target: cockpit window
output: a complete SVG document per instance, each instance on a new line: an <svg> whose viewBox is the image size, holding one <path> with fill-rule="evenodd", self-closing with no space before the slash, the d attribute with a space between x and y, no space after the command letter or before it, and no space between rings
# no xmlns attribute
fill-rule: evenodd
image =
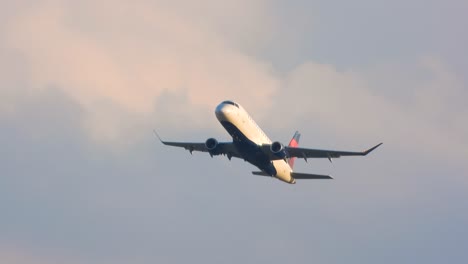
<svg viewBox="0 0 468 264"><path fill-rule="evenodd" d="M239 105L236 103L232 101L224 101L223 104L229 104L234 106L238 108L239 108Z"/></svg>

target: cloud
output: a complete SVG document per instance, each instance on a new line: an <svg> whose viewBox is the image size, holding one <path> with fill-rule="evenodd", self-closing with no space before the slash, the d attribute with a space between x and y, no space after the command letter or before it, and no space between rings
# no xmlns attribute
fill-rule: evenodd
<svg viewBox="0 0 468 264"><path fill-rule="evenodd" d="M367 68L350 68L339 70L332 65L307 61L280 75L268 63L247 54L253 42L268 39L264 34L273 34L274 21L270 4L265 1L237 1L221 4L216 1L206 0L195 4L182 1L165 2L161 1L132 3L109 1L44 1L31 5L16 5L16 15L9 15L6 23L0 32L5 41L0 46L0 53L7 58L0 63L3 85L0 114L12 113L22 93L17 87L22 86L26 94L33 94L52 86L62 90L78 102L84 115L82 126L95 141L108 142L112 145L130 145L142 138L144 131L166 126L219 129L213 115L213 109L220 101L228 98L240 101L259 122L278 129L302 126L305 121L320 127L321 131L345 139L366 138L395 145L425 145L427 151L442 153L454 145L465 146L464 136L468 130L463 120L468 110L458 98L464 98L463 83L442 60L430 57L402 62L382 62ZM466 148L456 149L457 155L467 157ZM397 124L399 129L390 132L388 124ZM291 117L278 120L272 120L277 115ZM415 140L408 144L407 139Z"/></svg>
<svg viewBox="0 0 468 264"><path fill-rule="evenodd" d="M44 256L43 254L37 254L32 251L26 249L21 247L9 245L2 244L0 243L0 262L4 263L13 264L57 264L61 263L66 264L83 264L87 262L71 259L59 257Z"/></svg>
<svg viewBox="0 0 468 264"><path fill-rule="evenodd" d="M405 63L385 63L369 68L338 70L332 65L307 62L299 66L289 73L283 84L282 97L274 104L295 107L282 107L274 109L274 115L295 117L282 120L280 128L305 127L339 139L338 144L359 140L364 143L384 141L389 148L396 147L401 150L408 151L414 155L423 152L439 157L444 157L450 152L458 159L465 159L468 155L468 142L464 136L468 131L468 126L462 120L468 115L468 109L462 99L468 97L463 82L442 61L432 57L426 57L416 61Z"/></svg>
<svg viewBox="0 0 468 264"><path fill-rule="evenodd" d="M449 256L457 263L466 258L464 226L467 221L466 196L466 86L449 61L432 55L389 61L376 57L377 63L367 66L338 66L311 59L296 51L301 62L286 72L278 72L265 60L259 59L252 54L270 34L281 35L271 17L271 1L228 1L165 1L127 3L111 1L40 1L28 4L8 2L0 10L0 71L0 209L0 262L24 264L35 263L138 263L203 261L237 263L250 259L267 263L354 262L416 262L441 263ZM293 186L249 175L252 166L241 161L195 153L191 156L182 150L158 145L150 133L156 127L163 136L173 139L202 140L209 136L228 136L213 116L214 105L228 97L239 101L274 139L288 139L296 128L303 132L302 146L353 149L384 141L385 145L364 159L342 159L330 165L327 161L296 162L298 171L332 173L336 180L331 182L303 181ZM289 57L288 47L273 50ZM124 145L123 151L113 151L118 144Z"/></svg>
<svg viewBox="0 0 468 264"><path fill-rule="evenodd" d="M88 127L93 137L107 139L111 130L118 134L120 129L115 123L116 108L131 114L145 115L154 111L157 98L165 93L185 93L188 107L171 110L184 114L190 114L190 108L202 107L211 111L219 101L229 98L241 101L261 109L269 106L269 99L279 84L269 65L248 56L231 40L241 33L253 38L257 29L246 29L244 24L262 24L262 32L267 25L262 22L264 2L244 1L224 5L211 1L200 2L196 5L178 1L168 5L163 2L150 3L145 1L134 3L107 1L96 3L92 1L45 1L23 8L17 15L10 18L1 36L6 40L1 53L16 54L14 60L23 62L21 68L14 68L7 71L29 80L28 87L37 90L53 85L62 89L78 101L89 114ZM242 17L242 23L230 23L234 17ZM8 61L3 61L1 68L9 68ZM204 10L201 14L194 14L192 9Z"/></svg>

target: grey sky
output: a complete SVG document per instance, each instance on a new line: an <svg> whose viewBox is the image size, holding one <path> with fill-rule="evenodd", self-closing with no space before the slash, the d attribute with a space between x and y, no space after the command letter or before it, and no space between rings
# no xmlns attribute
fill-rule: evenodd
<svg viewBox="0 0 468 264"><path fill-rule="evenodd" d="M468 174L467 71L465 48L468 39L463 33L468 5L463 1L355 1L351 4L334 1L234 1L223 4L209 0L194 4L187 2L145 2L43 1L32 3L1 3L0 66L0 262L19 264L46 263L180 263L184 262L253 263L462 263L467 261L468 227ZM298 128L302 133L301 146L360 150L382 141L384 145L366 158L336 159L333 164L322 160L296 161L297 171L329 173L336 178L332 181L299 181L295 186L249 174L253 167L239 160L231 161L164 147L154 139L151 130L156 127L163 137L174 140L204 140L212 136L224 141L229 137L217 122L213 112L217 102L228 98L238 100L274 140L287 141Z"/></svg>

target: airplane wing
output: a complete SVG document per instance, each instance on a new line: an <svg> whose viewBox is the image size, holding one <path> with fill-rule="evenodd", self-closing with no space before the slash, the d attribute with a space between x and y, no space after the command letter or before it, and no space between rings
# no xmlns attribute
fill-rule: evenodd
<svg viewBox="0 0 468 264"><path fill-rule="evenodd" d="M328 150L315 149L301 148L289 147L285 147L286 152L287 152L289 157L295 157L307 159L308 158L327 158L330 160L333 158L338 158L342 156L365 156L383 144L381 143L365 151L359 152L342 151Z"/></svg>
<svg viewBox="0 0 468 264"><path fill-rule="evenodd" d="M365 156L381 145L383 144L381 143L365 151L359 152L343 151L329 150L315 149L292 147L288 146L284 146L284 149L286 158L292 158L296 157L299 158L303 158L307 161L308 158L327 158L331 161L334 158L338 158L342 156ZM283 159L285 156L277 155L273 154L270 149L272 145L268 144L264 144L262 147L263 151L269 155L270 159L275 160Z"/></svg>
<svg viewBox="0 0 468 264"><path fill-rule="evenodd" d="M206 146L205 142L200 143L198 142L171 142L162 140L156 132L154 131L155 134L161 142L165 145L177 147L181 147L187 150L192 154L193 151L206 152L212 156L219 155L226 155L230 159L232 157L241 158L241 156L234 144L231 142L219 142L214 150L209 150Z"/></svg>

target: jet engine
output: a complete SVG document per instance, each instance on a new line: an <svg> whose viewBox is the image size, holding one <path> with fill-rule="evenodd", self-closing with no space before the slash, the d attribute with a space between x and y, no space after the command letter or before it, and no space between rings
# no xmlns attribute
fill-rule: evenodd
<svg viewBox="0 0 468 264"><path fill-rule="evenodd" d="M217 140L213 138L210 138L206 140L205 145L206 148L211 151L215 149L218 145L218 141Z"/></svg>
<svg viewBox="0 0 468 264"><path fill-rule="evenodd" d="M273 142L270 147L271 152L276 156L280 158L285 158L287 156L284 147L280 142L276 141L277 142Z"/></svg>

